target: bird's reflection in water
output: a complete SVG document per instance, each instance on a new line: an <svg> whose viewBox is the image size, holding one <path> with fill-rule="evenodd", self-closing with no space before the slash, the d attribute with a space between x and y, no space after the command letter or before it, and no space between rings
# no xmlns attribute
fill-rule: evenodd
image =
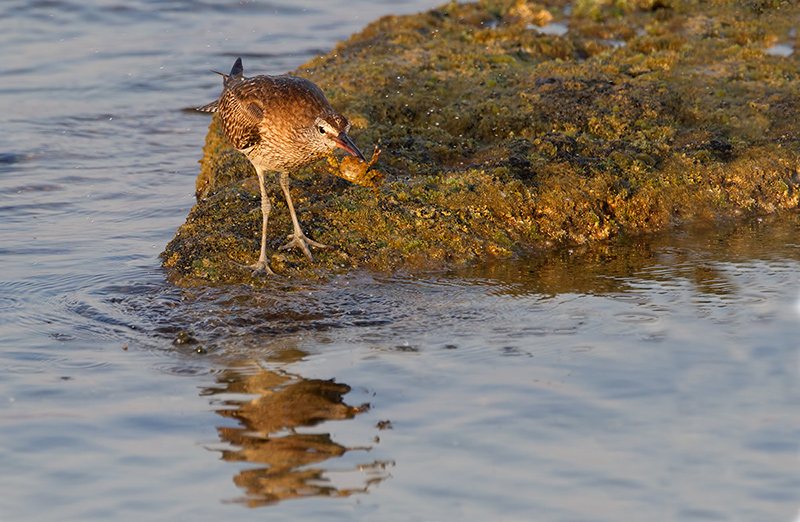
<svg viewBox="0 0 800 522"><path fill-rule="evenodd" d="M391 462L374 461L346 464L328 462L351 451L367 451L370 447L347 447L334 441L322 428L319 433L296 433L295 428L322 426L325 421L351 419L370 408L368 404L355 407L344 403L344 395L350 391L350 386L329 380L307 379L278 370L267 370L254 361L239 362L219 374L217 380L220 386L204 390L204 395L219 397L224 408L216 410L221 416L237 420L239 427L218 427L221 440L234 448L222 450L223 460L242 461L264 465L243 470L234 478L235 484L247 492L240 501L252 507L267 505L286 499L324 496L337 497L366 492L370 486L387 478ZM336 482L347 482L346 487Z"/></svg>

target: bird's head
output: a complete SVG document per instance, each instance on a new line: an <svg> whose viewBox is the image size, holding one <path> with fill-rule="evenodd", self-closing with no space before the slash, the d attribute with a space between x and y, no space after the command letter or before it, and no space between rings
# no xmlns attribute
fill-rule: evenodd
<svg viewBox="0 0 800 522"><path fill-rule="evenodd" d="M315 137L315 141L324 146L326 149L331 151L338 147L344 150L348 153L361 159L365 160L363 155L347 134L350 129L350 124L344 116L336 113L331 113L317 117L314 123L314 128L312 133Z"/></svg>

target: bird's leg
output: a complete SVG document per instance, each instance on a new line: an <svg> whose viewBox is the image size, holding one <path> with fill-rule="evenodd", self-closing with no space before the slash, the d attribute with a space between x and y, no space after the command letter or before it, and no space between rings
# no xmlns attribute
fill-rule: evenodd
<svg viewBox="0 0 800 522"><path fill-rule="evenodd" d="M292 219L294 233L288 236L291 241L279 248L282 250L296 246L300 248L309 261L313 261L310 251L308 247L310 246L318 248L332 248L329 246L313 241L305 236L301 229L294 209L289 189L289 176L288 172L284 171L280 175L280 185L284 193L285 197Z"/></svg>
<svg viewBox="0 0 800 522"><path fill-rule="evenodd" d="M258 176L261 198L262 222L261 244L260 249L260 255L258 260L255 264L250 266L254 271L264 270L267 274L274 275L267 262L266 251L266 238L268 218L271 208L271 203L266 192L264 173L260 168L255 168Z"/></svg>

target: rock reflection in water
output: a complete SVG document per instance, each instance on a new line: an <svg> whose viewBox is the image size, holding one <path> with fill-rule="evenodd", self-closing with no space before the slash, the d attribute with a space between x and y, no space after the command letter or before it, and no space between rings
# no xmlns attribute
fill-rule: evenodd
<svg viewBox="0 0 800 522"><path fill-rule="evenodd" d="M326 463L351 451L368 451L369 447L347 447L334 441L328 433L297 433L296 429L321 425L327 421L351 419L370 408L368 403L357 407L344 403L344 395L351 391L349 386L332 380L308 379L279 370L267 370L254 361L241 361L219 374L217 381L220 386L204 390L204 396L220 396L225 407L217 410L220 416L237 420L239 427L218 427L219 439L235 448L222 451L223 460L256 463L266 466L242 470L234 479L235 484L247 492L240 501L251 507L267 505L291 498L338 497L366 492L370 485L380 482L388 476L386 469L391 463L375 461L361 463L348 469L346 465L335 466ZM349 487L339 487L330 475L346 474ZM240 398L241 395L255 395L254 399ZM355 488L352 475L359 475Z"/></svg>
<svg viewBox="0 0 800 522"><path fill-rule="evenodd" d="M530 295L555 296L560 294L627 295L638 293L632 283L650 280L673 284L680 277L701 295L724 297L736 295L738 290L731 280L731 270L759 258L771 259L780 251L789 254L796 249L798 233L800 229L800 213L788 212L781 215L766 216L727 223L704 224L697 223L653 234L618 238L614 241L559 249L547 255L533 256L514 263L500 262L470 266L454 270L452 275L471 280L499 282L498 293L509 295Z"/></svg>

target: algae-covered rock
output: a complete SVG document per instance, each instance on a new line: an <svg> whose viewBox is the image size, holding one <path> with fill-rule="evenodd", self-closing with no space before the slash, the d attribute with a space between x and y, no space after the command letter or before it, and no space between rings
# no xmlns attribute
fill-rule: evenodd
<svg viewBox="0 0 800 522"><path fill-rule="evenodd" d="M273 187L268 243L273 271L284 274L323 275L359 267L381 270L439 268L561 244L576 244L662 229L677 221L717 219L797 207L800 164L800 67L794 30L800 11L796 1L598 0L496 1L467 4L451 3L423 14L384 17L293 73L318 83L334 107L353 123L352 137L363 150L378 145L384 152L375 166L387 179L377 188L355 186L326 172L325 162L293 174L292 192L305 234L336 249L315 252L316 263L309 265L300 252L278 252L292 226L277 184ZM239 268L257 259L261 218L255 172L244 157L231 149L213 118L197 184L198 203L161 256L173 279L186 284L201 281L258 283L249 270Z"/></svg>

